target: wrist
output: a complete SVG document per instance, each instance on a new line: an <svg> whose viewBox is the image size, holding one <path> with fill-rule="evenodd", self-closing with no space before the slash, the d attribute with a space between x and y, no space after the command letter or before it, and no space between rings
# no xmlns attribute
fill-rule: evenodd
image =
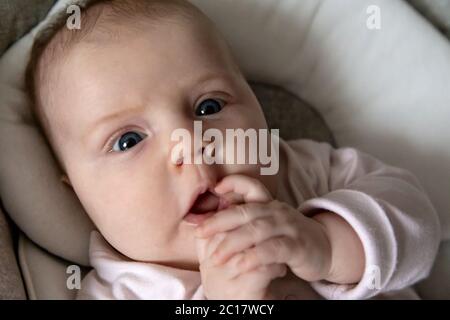
<svg viewBox="0 0 450 320"><path fill-rule="evenodd" d="M333 283L346 284L357 283L361 280L365 266L365 259L363 247L359 237L351 226L341 217L337 214L330 211L322 211L315 214L312 218L320 224L329 242L329 269L323 279Z"/></svg>
<svg viewBox="0 0 450 320"><path fill-rule="evenodd" d="M322 275L320 280L328 280L331 276L333 272L333 250L327 226L323 221L323 216L329 212L325 211L321 211L314 214L314 215L309 217L312 219L318 224L319 228L322 232L322 238L325 243L320 247L324 248L323 251L324 258L323 261Z"/></svg>

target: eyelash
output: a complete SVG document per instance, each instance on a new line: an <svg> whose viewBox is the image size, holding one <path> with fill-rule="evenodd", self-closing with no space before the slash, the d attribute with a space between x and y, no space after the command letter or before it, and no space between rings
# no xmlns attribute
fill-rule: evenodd
<svg viewBox="0 0 450 320"><path fill-rule="evenodd" d="M133 131L142 132L142 130L139 130L134 127L125 127L115 132L107 141L105 145L106 152L109 153L115 153L113 150L113 148L118 139L120 139L122 135L123 135L128 132ZM119 153L126 153L126 151L122 152L116 152ZM148 135L146 132L145 134L148 136Z"/></svg>
<svg viewBox="0 0 450 320"><path fill-rule="evenodd" d="M108 139L106 143L104 148L107 153L114 153L113 148L117 140L123 135L128 132L133 131L135 131L142 132L134 127L126 127L119 130L112 134L111 138ZM194 104L194 108L193 110L195 114L195 111L202 102L209 99L215 99L219 101L223 104L222 108L224 108L228 103L223 94L215 94L213 93L210 95L200 98L196 104ZM116 152L120 154L121 152ZM127 151L123 152L122 153L127 153L125 152Z"/></svg>
<svg viewBox="0 0 450 320"><path fill-rule="evenodd" d="M198 99L196 101L193 106L194 110L195 111L198 106L204 101L210 99L214 99L223 102L223 105L226 105L228 102L228 95L218 92L212 92L212 93L202 96Z"/></svg>

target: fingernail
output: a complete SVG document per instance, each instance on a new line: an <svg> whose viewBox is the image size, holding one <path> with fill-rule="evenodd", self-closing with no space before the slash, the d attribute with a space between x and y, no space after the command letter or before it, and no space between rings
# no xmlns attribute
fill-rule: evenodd
<svg viewBox="0 0 450 320"><path fill-rule="evenodd" d="M221 193L220 188L221 190L220 185L221 184L217 185L214 187L214 191L220 194Z"/></svg>

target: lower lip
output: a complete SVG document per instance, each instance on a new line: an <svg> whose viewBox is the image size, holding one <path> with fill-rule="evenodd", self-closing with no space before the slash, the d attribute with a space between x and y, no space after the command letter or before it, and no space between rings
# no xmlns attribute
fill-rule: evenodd
<svg viewBox="0 0 450 320"><path fill-rule="evenodd" d="M216 213L215 211L211 211L206 213L200 214L188 213L184 218L183 220L190 224L194 225L198 225L202 223L202 222Z"/></svg>

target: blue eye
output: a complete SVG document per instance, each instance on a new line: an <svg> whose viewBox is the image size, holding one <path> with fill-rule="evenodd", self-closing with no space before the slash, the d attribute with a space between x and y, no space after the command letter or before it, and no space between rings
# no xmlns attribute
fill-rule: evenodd
<svg viewBox="0 0 450 320"><path fill-rule="evenodd" d="M224 103L222 100L216 99L207 99L203 101L196 107L195 114L197 116L204 116L220 112L222 108Z"/></svg>
<svg viewBox="0 0 450 320"><path fill-rule="evenodd" d="M139 133L132 131L128 132L124 133L126 134L121 135L119 139L115 141L111 151L118 152L124 152L133 147L143 140L147 135L143 134L144 133Z"/></svg>

